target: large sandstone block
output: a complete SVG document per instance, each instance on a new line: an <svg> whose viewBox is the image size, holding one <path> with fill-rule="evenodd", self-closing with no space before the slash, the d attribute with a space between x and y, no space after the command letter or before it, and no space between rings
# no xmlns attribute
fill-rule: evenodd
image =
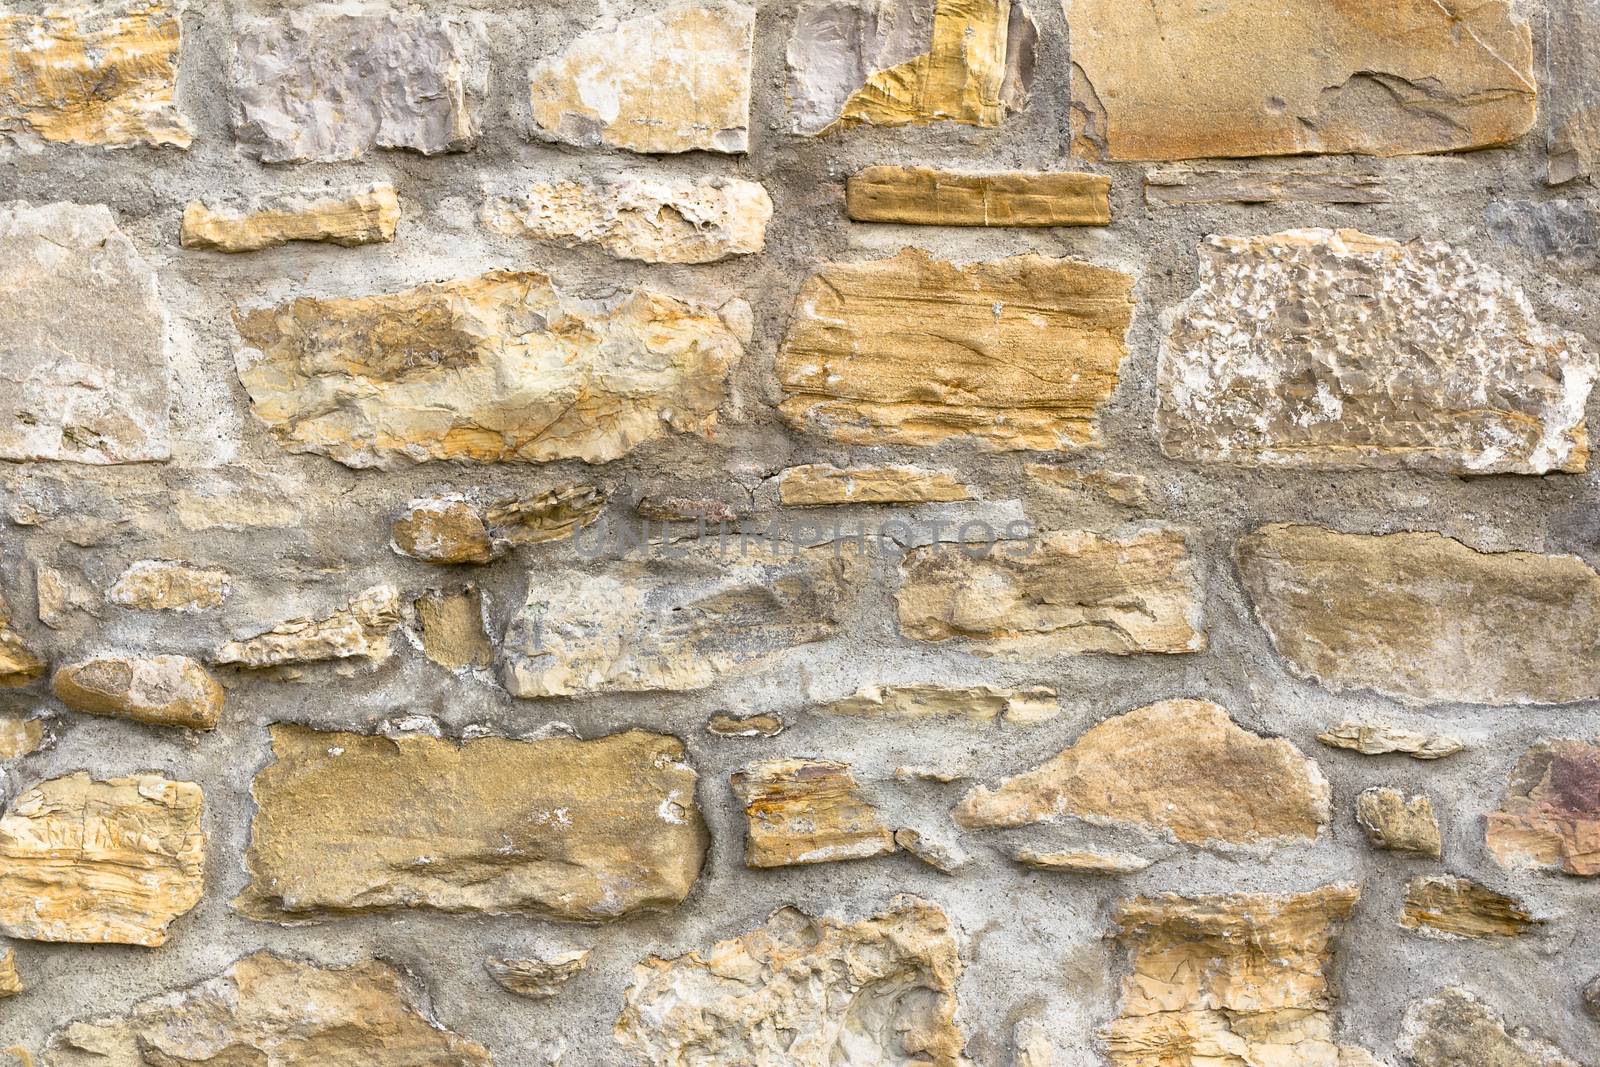
<svg viewBox="0 0 1600 1067"><path fill-rule="evenodd" d="M1517 760L1499 809L1487 815L1486 846L1500 864L1515 869L1557 870L1570 875L1590 877L1600 875L1600 744L1571 740L1552 740L1534 745Z"/></svg>
<svg viewBox="0 0 1600 1067"><path fill-rule="evenodd" d="M186 248L236 253L275 247L293 241L330 243L346 247L393 241L401 212L395 188L386 182L363 187L325 192L285 194L256 198L240 205L213 206L197 200L186 205L179 242Z"/></svg>
<svg viewBox="0 0 1600 1067"><path fill-rule="evenodd" d="M498 270L476 278L428 284L394 294L332 299L301 298L283 305L239 312L235 321L244 346L236 362L254 411L288 450L327 455L350 467L389 467L431 460L526 463L575 458L594 463L615 459L670 430L707 435L715 427L728 373L743 351L737 334L711 310L641 289L607 308L561 297L545 274Z"/></svg>
<svg viewBox="0 0 1600 1067"><path fill-rule="evenodd" d="M775 368L786 395L779 410L792 425L845 443L930 445L962 437L1004 450L1057 450L1097 443L1097 412L1116 388L1132 314L1133 277L1108 268L1031 255L961 266L933 259L927 252L910 248L892 259L825 265L801 287Z"/></svg>
<svg viewBox="0 0 1600 1067"><path fill-rule="evenodd" d="M1337 153L1389 156L1454 151L1509 144L1531 128L1536 99L1531 34L1504 0L1450 6L1431 0L1359 0L1331 5L1321 0L1244 0L1219 5L1205 0L1164 0L1163 4L1130 5L1118 0L1073 0L1066 5L1072 37L1074 135L1078 153L1100 159L1147 160Z"/></svg>
<svg viewBox="0 0 1600 1067"><path fill-rule="evenodd" d="M677 739L636 730L587 741L565 736L527 742L495 737L456 742L423 735L371 736L276 724L271 730L274 759L251 786L256 808L246 866L253 880L234 906L252 919L301 921L395 908L524 915L568 921L599 922L675 906L687 896L700 872L709 841L695 798L697 776Z"/></svg>
<svg viewBox="0 0 1600 1067"><path fill-rule="evenodd" d="M1320 469L1416 469L1461 474L1582 472L1589 460L1584 409L1600 367L1600 357L1582 337L1540 323L1523 291L1512 279L1440 243L1401 243L1348 230L1300 230L1259 237L1211 237L1201 246L1200 287L1179 309L1159 356L1157 424L1164 452L1175 459Z"/></svg>
<svg viewBox="0 0 1600 1067"><path fill-rule="evenodd" d="M1600 575L1577 557L1515 552L1484 553L1436 533L1348 534L1310 526L1268 525L1240 539L1235 551L1240 573L1258 619L1293 672L1335 690L1372 689L1413 705L1458 701L1494 705L1571 703L1600 695Z"/></svg>
<svg viewBox="0 0 1600 1067"><path fill-rule="evenodd" d="M1111 222L1109 177L1076 172L1016 172L972 174L921 167L873 166L852 175L846 182L846 207L850 218L857 221L944 226L1018 227L1105 226Z"/></svg>

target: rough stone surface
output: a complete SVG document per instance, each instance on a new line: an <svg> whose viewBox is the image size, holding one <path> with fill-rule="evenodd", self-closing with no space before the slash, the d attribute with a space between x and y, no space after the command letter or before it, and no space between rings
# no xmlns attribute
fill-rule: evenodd
<svg viewBox="0 0 1600 1067"><path fill-rule="evenodd" d="M391 546L397 553L426 562L444 565L489 563L494 557L494 548L487 526L476 508L461 497L445 497L412 501L391 526Z"/></svg>
<svg viewBox="0 0 1600 1067"><path fill-rule="evenodd" d="M1557 739L1536 744L1518 759L1499 809L1487 815L1486 844L1491 854L1503 865L1515 869L1559 870L1565 874L1589 877L1600 875L1600 744Z"/></svg>
<svg viewBox="0 0 1600 1067"><path fill-rule="evenodd" d="M1084 850L1042 851L1031 849L1020 849L1014 855L1014 860L1026 867L1043 871L1100 874L1134 874L1149 868L1152 864L1151 860L1131 853Z"/></svg>
<svg viewBox="0 0 1600 1067"><path fill-rule="evenodd" d="M1547 1043L1524 1032L1508 1032L1503 1018L1474 994L1462 988L1448 988L1433 997L1413 1003L1406 1012L1400 1046L1410 1061L1420 1067L1579 1067L1578 1063Z"/></svg>
<svg viewBox="0 0 1600 1067"><path fill-rule="evenodd" d="M177 726L198 730L213 730L219 722L224 702L224 690L199 663L185 656L165 655L148 658L102 657L57 667L52 679L52 692L66 705L80 712L123 718L152 725Z"/></svg>
<svg viewBox="0 0 1600 1067"><path fill-rule="evenodd" d="M325 615L289 619L262 633L225 644L214 657L214 663L252 669L261 669L335 661L354 661L377 664L387 660L393 652L392 634L400 622L400 604L397 591L390 585L370 587L343 606Z"/></svg>
<svg viewBox="0 0 1600 1067"><path fill-rule="evenodd" d="M789 759L752 764L733 774L730 781L735 796L744 807L747 824L745 862L749 867L764 868L871 858L896 851L894 834L862 793L848 764L816 759Z"/></svg>
<svg viewBox="0 0 1600 1067"><path fill-rule="evenodd" d="M1545 922L1533 917L1520 902L1467 879L1453 876L1424 876L1412 879L1408 884L1400 920L1400 926L1435 937L1450 939L1514 938L1536 930Z"/></svg>
<svg viewBox="0 0 1600 1067"><path fill-rule="evenodd" d="M1355 818L1365 831L1370 842L1378 849L1421 854L1436 859L1440 857L1442 848L1440 828L1430 800L1426 795L1407 796L1400 790L1387 787L1373 787L1363 791L1357 798Z"/></svg>
<svg viewBox="0 0 1600 1067"><path fill-rule="evenodd" d="M454 594L432 589L417 599L414 604L423 651L429 660L449 670L458 671L489 668L493 664L494 647L485 631L484 608L481 593L475 585L469 585Z"/></svg>
<svg viewBox="0 0 1600 1067"><path fill-rule="evenodd" d="M231 591L228 571L197 567L179 562L163 560L141 560L129 565L107 592L106 598L111 604L140 610L167 611L192 614L220 607Z"/></svg>
<svg viewBox="0 0 1600 1067"><path fill-rule="evenodd" d="M485 964L487 971L497 984L514 994L535 999L546 999L553 996L586 966L591 951L586 949L566 949L547 953L534 957L490 957Z"/></svg>
<svg viewBox="0 0 1600 1067"><path fill-rule="evenodd" d="M970 499L971 490L949 474L902 466L841 468L828 465L813 464L785 469L779 477L779 494L781 503L787 506L810 506L863 504L950 502Z"/></svg>
<svg viewBox="0 0 1600 1067"><path fill-rule="evenodd" d="M0 596L0 687L9 688L25 685L44 674L48 665L12 627L9 607L4 598Z"/></svg>
<svg viewBox="0 0 1600 1067"><path fill-rule="evenodd" d="M816 710L829 714L888 720L965 719L974 723L1030 726L1044 722L1060 714L1061 708L1055 692L1045 686L1015 691L991 686L951 687L925 685L879 686L862 689L850 697L820 706Z"/></svg>
<svg viewBox="0 0 1600 1067"><path fill-rule="evenodd" d="M503 541L511 545L544 543L568 538L581 528L595 521L607 501L594 485L568 484L541 493L498 501L487 510L485 519L496 542Z"/></svg>
<svg viewBox="0 0 1600 1067"><path fill-rule="evenodd" d="M0 717L0 763L8 762L29 755L43 747L46 738L45 721L41 718L28 718L6 715Z"/></svg>
<svg viewBox="0 0 1600 1067"><path fill-rule="evenodd" d="M1081 471L1049 464L1030 463L1025 465L1024 471L1034 484L1054 492L1073 497L1097 499L1131 511L1139 511L1148 508L1152 502L1149 479L1142 475L1106 470Z"/></svg>
<svg viewBox="0 0 1600 1067"><path fill-rule="evenodd" d="M1351 750L1364 755L1404 754L1414 759L1428 761L1443 758L1463 751L1466 745L1451 736L1430 734L1389 725L1347 720L1318 735L1318 740L1329 747Z"/></svg>
<svg viewBox="0 0 1600 1067"><path fill-rule="evenodd" d="M708 719L706 725L707 732L715 736L725 738L774 738L785 729L786 725L781 717L768 714L741 716L718 712Z"/></svg>
<svg viewBox="0 0 1600 1067"><path fill-rule="evenodd" d="M1561 185L1580 179L1592 179L1597 172L1597 162L1600 158L1600 106L1581 108L1554 127L1549 137L1547 179L1549 185Z"/></svg>
<svg viewBox="0 0 1600 1067"><path fill-rule="evenodd" d="M16 966L14 950L7 948L0 951L0 1000L26 992L26 987Z"/></svg>
<svg viewBox="0 0 1600 1067"><path fill-rule="evenodd" d="M971 866L971 857L956 847L933 839L915 828L903 827L894 832L894 841L897 846L926 865L943 874L953 876Z"/></svg>
<svg viewBox="0 0 1600 1067"><path fill-rule="evenodd" d="M1591 268L1600 262L1600 207L1586 200L1561 200L1539 201L1512 199L1492 203L1485 208L1484 222L1492 236L1501 243L1557 268L1572 270Z"/></svg>
<svg viewBox="0 0 1600 1067"><path fill-rule="evenodd" d="M1247 171L1213 168L1178 167L1148 171L1145 177L1144 194L1147 205L1166 207L1182 207L1191 205L1304 203L1315 204L1375 204L1391 202L1392 197L1383 178L1375 175L1338 173L1304 170Z"/></svg>
<svg viewBox="0 0 1600 1067"><path fill-rule="evenodd" d="M401 213L399 200L393 184L381 183L334 192L285 194L253 199L242 205L228 204L214 207L202 201L191 201L184 210L180 240L184 248L236 253L275 247L294 241L329 243L349 247L393 241Z"/></svg>
<svg viewBox="0 0 1600 1067"><path fill-rule="evenodd" d="M854 221L943 226L1023 227L1106 226L1111 222L1109 177L1073 172L962 173L922 167L875 166L851 176L846 182L846 210Z"/></svg>

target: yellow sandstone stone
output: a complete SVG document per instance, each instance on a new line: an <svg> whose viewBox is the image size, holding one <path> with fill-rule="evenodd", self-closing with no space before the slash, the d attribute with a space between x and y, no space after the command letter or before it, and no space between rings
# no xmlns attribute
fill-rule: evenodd
<svg viewBox="0 0 1600 1067"><path fill-rule="evenodd" d="M393 186L385 183L338 193L305 194L268 197L241 207L212 207L201 201L190 202L185 208L180 239L184 248L243 253L278 246L292 241L325 242L348 247L393 241L400 216L400 203Z"/></svg>
<svg viewBox="0 0 1600 1067"><path fill-rule="evenodd" d="M14 949L6 948L0 951L0 999L17 995L25 991L25 986L17 969Z"/></svg>
<svg viewBox="0 0 1600 1067"><path fill-rule="evenodd" d="M1045 173L1023 172L971 174L921 167L873 166L850 177L846 183L846 209L854 221L943 226L1016 227L1103 226L1110 225L1109 177L1073 172Z"/></svg>
<svg viewBox="0 0 1600 1067"><path fill-rule="evenodd" d="M224 701L224 690L199 663L185 656L165 655L147 658L103 657L58 667L52 679L52 691L64 704L80 712L128 719L147 724L210 730L218 725Z"/></svg>
<svg viewBox="0 0 1600 1067"><path fill-rule="evenodd" d="M142 610L158 610L192 613L220 607L230 592L229 574L224 570L196 567L167 560L143 560L130 564L107 593L107 601L122 606Z"/></svg>
<svg viewBox="0 0 1600 1067"><path fill-rule="evenodd" d="M948 474L901 466L861 468L839 468L824 464L814 464L789 468L782 472L779 481L780 502L787 506L813 506L860 503L864 504L946 502L971 499L971 489Z"/></svg>
<svg viewBox="0 0 1600 1067"><path fill-rule="evenodd" d="M424 654L434 663L453 671L488 668L493 662L493 647L485 631L483 598L476 585L468 585L463 590L448 594L433 589L417 598L414 604Z"/></svg>
<svg viewBox="0 0 1600 1067"><path fill-rule="evenodd" d="M43 745L45 737L44 722L43 718L27 718L11 715L0 715L0 763L22 758L40 749Z"/></svg>
<svg viewBox="0 0 1600 1067"><path fill-rule="evenodd" d="M895 852L894 832L884 823L876 809L861 793L849 765L830 760L792 759L751 764L731 776L732 791L744 806L747 823L745 862L751 868L766 868L870 858Z"/></svg>
<svg viewBox="0 0 1600 1067"><path fill-rule="evenodd" d="M933 718L964 718L976 723L1004 722L1008 725L1035 725L1055 717L1062 711L1055 691L1045 687L1036 687L1025 690L1012 690L989 686L954 687L931 685L877 685L860 690L850 697L817 708L824 713L858 717L909 720Z"/></svg>
<svg viewBox="0 0 1600 1067"><path fill-rule="evenodd" d="M400 622L400 600L394 587L382 584L366 590L341 607L323 616L289 619L260 634L226 643L213 658L215 663L253 669L264 669L298 664L334 661L364 661L372 665L386 661L393 653L392 635Z"/></svg>
<svg viewBox="0 0 1600 1067"><path fill-rule="evenodd" d="M1423 876L1412 879L1408 884L1400 921L1402 927L1445 938L1507 938L1520 936L1544 925L1543 920L1536 919L1517 901L1465 878L1449 876Z"/></svg>
<svg viewBox="0 0 1600 1067"><path fill-rule="evenodd" d="M489 563L494 557L494 548L483 518L475 507L460 496L412 500L404 512L393 523L391 529L391 547L398 553L425 562L444 565Z"/></svg>

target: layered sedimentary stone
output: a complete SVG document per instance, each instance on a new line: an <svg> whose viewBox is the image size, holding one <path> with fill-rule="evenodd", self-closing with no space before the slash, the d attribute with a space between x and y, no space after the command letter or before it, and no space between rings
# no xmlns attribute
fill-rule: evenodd
<svg viewBox="0 0 1600 1067"><path fill-rule="evenodd" d="M1455 738L1444 735L1435 735L1383 724L1372 724L1348 720L1317 736L1320 742L1331 747L1349 750L1365 755L1403 754L1415 759L1429 761L1446 757L1463 751L1466 746Z"/></svg>
<svg viewBox="0 0 1600 1067"><path fill-rule="evenodd" d="M862 793L848 764L818 759L788 759L751 764L731 776L732 791L744 807L747 823L745 862L749 867L766 868L870 858L895 852L894 833Z"/></svg>
<svg viewBox="0 0 1600 1067"><path fill-rule="evenodd" d="M1007 114L1024 106L1032 76L1038 34L1021 3L1002 0L807 0L799 6L788 50L788 94L797 133L823 135L861 125L898 126L947 121L982 127L999 126Z"/></svg>
<svg viewBox="0 0 1600 1067"><path fill-rule="evenodd" d="M1356 819L1375 848L1414 853L1437 859L1441 854L1441 833L1430 799L1425 795L1407 796L1399 790L1386 787L1375 787L1364 790L1357 798Z"/></svg>
<svg viewBox="0 0 1600 1067"><path fill-rule="evenodd" d="M17 995L25 991L26 987L16 966L14 949L6 948L0 951L0 999Z"/></svg>
<svg viewBox="0 0 1600 1067"><path fill-rule="evenodd" d="M1350 230L1298 230L1260 237L1210 237L1201 246L1199 289L1180 307L1159 356L1157 425L1165 454L1184 460L1322 469L1418 469L1459 474L1581 472L1588 462L1585 409L1600 359L1583 338L1544 325L1514 280L1445 245L1421 242L1408 245Z"/></svg>
<svg viewBox="0 0 1600 1067"><path fill-rule="evenodd" d="M986 655L1189 653L1205 648L1200 598L1192 564L1181 532L1151 529L1120 539L1084 532L1052 532L1024 544L1000 541L985 558L975 559L942 543L910 551L902 565L897 605L900 631L909 638L934 642L962 638L971 651Z"/></svg>
<svg viewBox="0 0 1600 1067"><path fill-rule="evenodd" d="M922 167L874 166L854 174L846 181L846 210L854 221L944 226L1017 227L1101 226L1110 225L1110 179L1100 175L1072 172L963 173Z"/></svg>
<svg viewBox="0 0 1600 1067"><path fill-rule="evenodd" d="M391 547L400 554L426 562L444 565L489 563L494 557L494 548L487 526L476 508L460 496L413 500L394 522L391 529Z"/></svg>
<svg viewBox="0 0 1600 1067"><path fill-rule="evenodd" d="M1043 851L1024 848L1015 852L1013 857L1018 863L1030 868L1043 871L1102 874L1132 874L1149 868L1153 861L1131 853L1086 850Z"/></svg>
<svg viewBox="0 0 1600 1067"><path fill-rule="evenodd" d="M650 1067L687 1063L780 1063L797 1067L830 1067L844 1048L860 1063L925 1064L929 1067L965 1067L964 1038L955 1021L961 962L953 927L943 910L918 898L902 896L885 913L854 923L826 917L813 918L791 907L775 912L761 929L673 960L651 957L638 964L614 1033L623 1049Z"/></svg>
<svg viewBox="0 0 1600 1067"><path fill-rule="evenodd" d="M1518 552L1483 553L1436 533L1348 534L1311 526L1269 525L1241 538L1235 550L1239 569L1258 618L1293 671L1335 690L1372 689L1412 705L1456 701L1497 705L1566 703L1600 696L1600 576L1579 558Z"/></svg>
<svg viewBox="0 0 1600 1067"><path fill-rule="evenodd" d="M476 585L469 585L454 594L431 590L415 600L414 605L423 651L429 660L449 670L487 669L493 662L494 648L485 630L483 597Z"/></svg>
<svg viewBox="0 0 1600 1067"><path fill-rule="evenodd" d="M153 271L118 227L107 206L64 203L37 206L17 202L0 205L0 292L6 293L6 313L0 323L0 460L60 460L91 464L115 464L169 459L169 373L166 348L166 322Z"/></svg>
<svg viewBox="0 0 1600 1067"><path fill-rule="evenodd" d="M779 477L779 500L785 506L814 506L856 504L949 502L971 499L971 489L949 474L902 466L841 468L825 464L811 464L785 469Z"/></svg>
<svg viewBox="0 0 1600 1067"><path fill-rule="evenodd" d="M515 994L534 999L545 999L556 995L562 987L585 967L591 952L586 949L569 949L550 952L534 957L514 957L494 956L485 961L486 970L498 985Z"/></svg>
<svg viewBox="0 0 1600 1067"><path fill-rule="evenodd" d="M35 570L35 583L37 616L44 625L53 629L60 629L71 624L74 612L84 612L95 618L100 616L98 598L80 573L38 565Z"/></svg>
<svg viewBox="0 0 1600 1067"><path fill-rule="evenodd" d="M473 279L428 284L394 294L332 299L301 298L285 305L242 312L235 318L244 346L237 365L255 413L290 451L322 453L351 467L396 466L408 461L537 462L576 458L596 463L615 459L670 430L707 435L714 427L729 370L743 351L737 336L713 311L641 289L604 310L559 296L547 275L499 270Z"/></svg>
<svg viewBox="0 0 1600 1067"><path fill-rule="evenodd" d="M762 251L773 209L770 197L759 183L736 178L708 177L693 180L623 176L614 180L535 182L511 195L490 195L483 208L483 223L494 232L560 243L565 246L595 245L617 257L653 263L707 263Z"/></svg>
<svg viewBox="0 0 1600 1067"><path fill-rule="evenodd" d="M660 12L624 19L613 28L586 34L534 67L529 83L535 136L584 147L609 146L644 153L677 153L697 150L742 154L748 147L754 9L736 2L683 3Z"/></svg>
<svg viewBox="0 0 1600 1067"><path fill-rule="evenodd" d="M1496 892L1468 879L1451 876L1426 876L1414 878L1408 883L1399 925L1432 936L1446 938L1507 938L1520 936L1542 927L1543 920L1536 919L1515 899Z"/></svg>
<svg viewBox="0 0 1600 1067"><path fill-rule="evenodd" d="M164 655L148 658L102 657L58 667L52 679L52 690L62 702L76 711L131 720L148 724L210 730L218 725L224 701L224 690L199 662L180 655Z"/></svg>
<svg viewBox="0 0 1600 1067"><path fill-rule="evenodd" d="M696 775L677 739L636 730L587 741L564 736L529 742L489 737L460 743L424 735L371 736L278 725L272 727L273 762L256 777L252 790L256 811L246 865L253 881L234 906L251 917L289 921L396 908L428 908L447 912L514 913L568 921L597 922L674 906L684 899L698 876L709 840L695 800Z"/></svg>
<svg viewBox="0 0 1600 1067"><path fill-rule="evenodd" d="M847 443L931 445L953 438L974 439L995 448L1053 450L1097 443L1097 412L1116 388L1132 314L1133 277L1111 269L1031 255L958 266L912 248L891 259L826 265L802 286L775 369L786 395L779 410L792 425Z"/></svg>
<svg viewBox="0 0 1600 1067"><path fill-rule="evenodd" d="M1054 690L1044 687L1016 690L992 686L876 685L859 690L853 696L820 706L817 710L829 714L888 720L913 720L935 718L963 718L976 723L1018 725L1033 725L1049 720L1060 713L1061 707Z"/></svg>
<svg viewBox="0 0 1600 1067"><path fill-rule="evenodd" d="M1152 502L1148 478L1142 475L1108 470L1081 471L1050 464L1029 463L1023 469L1033 483L1049 490L1072 497L1094 499L1131 511L1138 511L1148 507Z"/></svg>
<svg viewBox="0 0 1600 1067"><path fill-rule="evenodd" d="M150 774L97 782L82 772L44 782L16 797L0 821L0 932L10 937L42 941L158 947L165 942L168 925L200 902L204 887L205 837L202 827L203 797L199 786Z"/></svg>
<svg viewBox="0 0 1600 1067"><path fill-rule="evenodd" d="M42 748L46 740L45 723L42 718L24 718L20 716L0 715L0 763L22 758Z"/></svg>
<svg viewBox="0 0 1600 1067"><path fill-rule="evenodd" d="M248 1064L275 1067L344 1063L383 1067L489 1067L494 1062L488 1050L443 1027L426 1012L426 993L411 976L382 961L366 960L346 966L325 966L260 951L237 962L220 975L191 988L142 1001L123 1016L69 1024L53 1036L45 1061L48 1067L137 1067L148 1064Z"/></svg>
<svg viewBox="0 0 1600 1067"><path fill-rule="evenodd" d="M1250 171L1202 168L1171 168L1152 171L1146 174L1144 192L1146 204L1173 207L1201 204L1311 203L1316 204L1368 204L1389 203L1392 199L1382 176L1301 170Z"/></svg>
<svg viewBox="0 0 1600 1067"><path fill-rule="evenodd" d="M113 604L134 609L196 613L220 607L230 592L230 575L225 570L197 567L176 561L158 560L141 560L129 565L107 592L106 599Z"/></svg>
<svg viewBox="0 0 1600 1067"><path fill-rule="evenodd" d="M399 597L393 586L381 585L365 590L342 607L324 615L289 619L262 633L225 644L214 658L214 663L259 669L333 661L358 661L375 665L388 659L393 651L392 634L402 621Z"/></svg>
<svg viewBox="0 0 1600 1067"><path fill-rule="evenodd" d="M237 30L234 75L236 138L267 163L353 161L373 149L408 149L428 155L470 149L476 141L475 104L486 92L488 64L481 28L453 16L375 7L353 8L332 4L315 4L274 16L249 19Z"/></svg>
<svg viewBox="0 0 1600 1067"><path fill-rule="evenodd" d="M1433 997L1413 1003L1406 1012L1399 1047L1411 1062L1425 1067L1579 1067L1577 1061L1568 1058L1555 1047L1523 1031L1509 1032L1502 1017L1472 993L1460 988L1448 988Z"/></svg>
<svg viewBox="0 0 1600 1067"><path fill-rule="evenodd" d="M513 544L537 544L566 539L598 518L607 500L596 486L583 484L566 484L544 492L501 500L489 507L485 519L495 540Z"/></svg>
<svg viewBox="0 0 1600 1067"><path fill-rule="evenodd" d="M257 198L242 205L213 206L201 201L189 202L184 211L180 239L182 247L233 253L256 251L297 241L329 243L349 247L393 241L401 212L399 200L393 185L382 183L330 193L283 194Z"/></svg>
<svg viewBox="0 0 1600 1067"><path fill-rule="evenodd" d="M1286 740L1264 738L1236 725L1223 707L1197 700L1172 700L1144 707L1107 720L1085 732L1074 745L1037 768L1005 780L995 787L975 786L952 812L957 823L969 829L1008 828L1067 818L1163 833L1189 845L1260 846L1315 838L1330 819L1330 790L1317 765Z"/></svg>
<svg viewBox="0 0 1600 1067"><path fill-rule="evenodd" d="M181 39L179 8L159 0L132 0L128 2L48 8L43 14L0 13L0 132L18 139L112 147L139 145L188 147L192 139L189 125L174 101Z"/></svg>
<svg viewBox="0 0 1600 1067"><path fill-rule="evenodd" d="M1499 809L1487 816L1486 845L1498 862L1510 868L1559 870L1566 874L1589 877L1600 875L1600 744L1571 740L1557 740L1538 743L1518 758Z"/></svg>
<svg viewBox="0 0 1600 1067"><path fill-rule="evenodd" d="M1320 0L1249 0L1220 7L1201 0L1186 0L1133 10L1115 0L1073 0L1068 14L1073 36L1073 129L1077 154L1100 159L1147 160L1337 153L1389 156L1454 151L1509 144L1532 127L1536 98L1530 29L1512 16L1511 4L1498 0L1454 8L1428 0L1405 0L1377 9L1355 4L1331 8Z"/></svg>

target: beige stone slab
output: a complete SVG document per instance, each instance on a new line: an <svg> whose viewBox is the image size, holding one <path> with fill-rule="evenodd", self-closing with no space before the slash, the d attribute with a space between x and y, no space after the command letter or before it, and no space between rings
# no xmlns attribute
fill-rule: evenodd
<svg viewBox="0 0 1600 1067"><path fill-rule="evenodd" d="M192 201L185 206L180 237L182 247L233 253L255 251L294 242L320 242L349 247L393 241L402 210L394 186L382 183L338 192L284 194L258 198L243 205L212 206L202 201Z"/></svg>
<svg viewBox="0 0 1600 1067"><path fill-rule="evenodd" d="M106 601L119 606L146 611L168 611L191 614L219 608L231 592L229 572L220 569L199 567L172 560L139 560L129 565L106 593Z"/></svg>
<svg viewBox="0 0 1600 1067"><path fill-rule="evenodd" d="M784 506L817 506L855 504L949 502L971 499L972 489L946 473L905 466L861 467L841 468L826 464L810 464L785 469L779 477L779 500Z"/></svg>
<svg viewBox="0 0 1600 1067"><path fill-rule="evenodd" d="M1386 787L1374 787L1363 790L1356 800L1356 820L1366 833L1369 841L1375 848L1420 854L1435 859L1440 858L1442 845L1440 827L1429 797L1424 794L1409 796L1397 789Z"/></svg>
<svg viewBox="0 0 1600 1067"><path fill-rule="evenodd" d="M1020 690L991 686L875 685L858 690L853 696L818 706L817 711L827 714L885 720L966 719L975 723L1032 726L1058 716L1062 710L1055 691L1043 686Z"/></svg>
<svg viewBox="0 0 1600 1067"><path fill-rule="evenodd" d="M862 792L848 764L818 759L790 759L754 763L731 775L732 792L743 806L747 822L745 861L750 868L768 868L872 858L896 852L894 833Z"/></svg>
<svg viewBox="0 0 1600 1067"><path fill-rule="evenodd" d="M1544 922L1533 917L1519 901L1465 878L1441 875L1415 877L1408 884L1400 918L1402 927L1445 939L1515 938L1537 930Z"/></svg>
<svg viewBox="0 0 1600 1067"><path fill-rule="evenodd" d="M401 610L398 593L393 586L381 585L367 589L343 605L323 615L290 618L261 633L224 644L212 662L256 670L326 662L349 661L367 664L381 664L393 654L393 634L400 624Z"/></svg>
<svg viewBox="0 0 1600 1067"><path fill-rule="evenodd" d="M1029 227L1106 226L1111 223L1110 179L1100 175L1072 172L963 173L923 167L871 166L849 177L846 183L846 211L854 221L939 226L980 227Z"/></svg>
<svg viewBox="0 0 1600 1067"><path fill-rule="evenodd" d="M120 718L152 725L171 726L207 731L217 727L224 704L224 692L220 684L195 660L175 654L142 658L105 656L59 666L52 677L52 692L67 706L84 713Z"/></svg>

